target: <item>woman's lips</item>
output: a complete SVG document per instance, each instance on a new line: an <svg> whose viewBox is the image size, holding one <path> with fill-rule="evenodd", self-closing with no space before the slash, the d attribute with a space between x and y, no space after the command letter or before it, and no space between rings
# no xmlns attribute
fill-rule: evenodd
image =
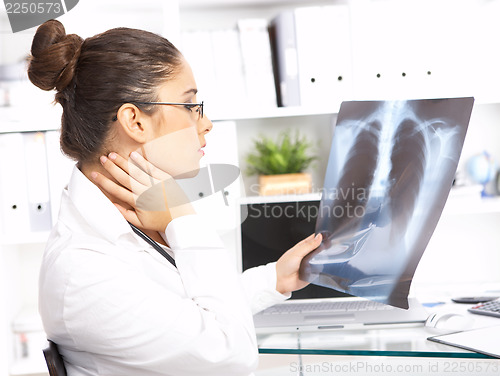
<svg viewBox="0 0 500 376"><path fill-rule="evenodd" d="M206 145L205 143L204 146L203 144L199 150L198 150L202 155L203 157L205 154L206 153L202 150Z"/></svg>

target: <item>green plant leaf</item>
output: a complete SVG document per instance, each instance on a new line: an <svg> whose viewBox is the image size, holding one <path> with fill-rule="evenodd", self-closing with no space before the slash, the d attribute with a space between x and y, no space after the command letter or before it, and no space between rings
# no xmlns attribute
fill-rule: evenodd
<svg viewBox="0 0 500 376"><path fill-rule="evenodd" d="M287 131L280 134L276 141L264 136L260 136L260 138L254 141L254 151L247 155L246 160L248 166L246 172L249 175L270 175L290 173L298 173L302 172L309 167L311 163L317 159L317 156L310 155L309 152L313 145L305 137L301 137L297 131L292 139L291 132Z"/></svg>

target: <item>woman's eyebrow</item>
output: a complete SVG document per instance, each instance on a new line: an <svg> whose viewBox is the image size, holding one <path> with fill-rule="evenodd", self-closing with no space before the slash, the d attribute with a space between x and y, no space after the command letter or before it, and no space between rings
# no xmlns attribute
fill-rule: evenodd
<svg viewBox="0 0 500 376"><path fill-rule="evenodd" d="M193 88L189 89L182 94L184 95L191 94L195 94L193 95L197 94L198 90L196 88Z"/></svg>

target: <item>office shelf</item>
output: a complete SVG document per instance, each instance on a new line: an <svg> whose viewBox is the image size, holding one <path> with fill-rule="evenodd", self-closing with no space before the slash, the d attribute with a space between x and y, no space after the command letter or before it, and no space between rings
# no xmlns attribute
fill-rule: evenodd
<svg viewBox="0 0 500 376"><path fill-rule="evenodd" d="M58 130L61 125L61 115L62 111L58 107L38 108L33 108L28 111L22 108L16 107L0 107L0 115L3 119L0 133L27 132Z"/></svg>
<svg viewBox="0 0 500 376"><path fill-rule="evenodd" d="M500 196L493 197L481 198L479 194L473 195L464 195L452 189L443 211L443 215L474 214L500 214ZM246 204L252 204L262 202L270 202L274 197L277 202L282 201L296 201L317 200L321 200L321 193L317 192L315 193L296 195L281 195L272 197L268 196L250 196L241 198L239 203Z"/></svg>
<svg viewBox="0 0 500 376"><path fill-rule="evenodd" d="M314 108L310 107L285 107L263 108L250 109L246 108L234 110L235 109L213 109L213 112L207 107L207 114L213 121L226 120L244 120L263 119L280 118L306 116L327 115L333 115L338 113L340 107L340 103L333 104L329 107Z"/></svg>
<svg viewBox="0 0 500 376"><path fill-rule="evenodd" d="M45 231L43 232L38 232L18 234L9 234L3 235L0 241L0 245L8 246L26 244L45 244L49 236L50 232Z"/></svg>
<svg viewBox="0 0 500 376"><path fill-rule="evenodd" d="M184 0L179 3L180 10L196 10L209 8L216 9L220 8L224 9L230 7L235 7L250 6L254 7L259 6L268 6L272 5L277 6L288 6L290 5L301 6L305 5L303 0L271 0L273 1L265 0L240 0L236 2L233 0L213 0L209 2L205 0ZM316 0L313 4L332 4L331 0ZM336 1L337 4L343 1Z"/></svg>

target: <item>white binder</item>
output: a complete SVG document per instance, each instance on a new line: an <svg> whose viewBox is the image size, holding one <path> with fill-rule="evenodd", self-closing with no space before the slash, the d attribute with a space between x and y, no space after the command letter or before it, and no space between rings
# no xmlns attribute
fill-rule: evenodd
<svg viewBox="0 0 500 376"><path fill-rule="evenodd" d="M295 21L299 76L300 96L300 105L313 107L324 106L337 106L342 100L350 99L352 90L352 78L350 36L350 19L348 5L334 5L330 6L304 7L295 9Z"/></svg>
<svg viewBox="0 0 500 376"><path fill-rule="evenodd" d="M224 30L215 30L211 32L211 38L214 58L215 76L217 84L215 88L216 94L216 101L212 106L220 113L227 113L230 108L242 108L242 103L246 103L246 90L240 44L238 32L236 29L226 29Z"/></svg>
<svg viewBox="0 0 500 376"><path fill-rule="evenodd" d="M5 235L11 235L24 234L30 230L29 213L28 215L27 185L24 152L23 137L21 133L5 133L0 135L0 218L2 233Z"/></svg>
<svg viewBox="0 0 500 376"><path fill-rule="evenodd" d="M280 12L271 22L270 29L271 38L272 42L275 68L275 79L279 95L278 102L279 106L287 107L300 105L300 95L297 48L296 40L295 19L294 12L291 10Z"/></svg>
<svg viewBox="0 0 500 376"><path fill-rule="evenodd" d="M44 231L50 231L52 225L50 201L48 178L48 171L45 142L45 132L26 132L22 134L24 146L24 159L26 170L27 191L29 223L29 227L31 232Z"/></svg>
<svg viewBox="0 0 500 376"><path fill-rule="evenodd" d="M249 106L258 106L268 108L272 108L277 106L276 95L272 65L271 50L268 29L268 23L266 19L256 18L250 19L239 19L238 25L244 69Z"/></svg>
<svg viewBox="0 0 500 376"><path fill-rule="evenodd" d="M53 224L57 219L59 211L61 198L63 189L68 183L75 164L75 162L62 154L60 147L60 131L47 131L45 135L45 140L47 156L49 187L52 218Z"/></svg>
<svg viewBox="0 0 500 376"><path fill-rule="evenodd" d="M213 51L210 33L209 31L196 30L194 31L186 31L181 34L182 43L181 52L191 67L197 86L198 91L197 100L206 102L209 106L211 102L216 102L216 83Z"/></svg>

